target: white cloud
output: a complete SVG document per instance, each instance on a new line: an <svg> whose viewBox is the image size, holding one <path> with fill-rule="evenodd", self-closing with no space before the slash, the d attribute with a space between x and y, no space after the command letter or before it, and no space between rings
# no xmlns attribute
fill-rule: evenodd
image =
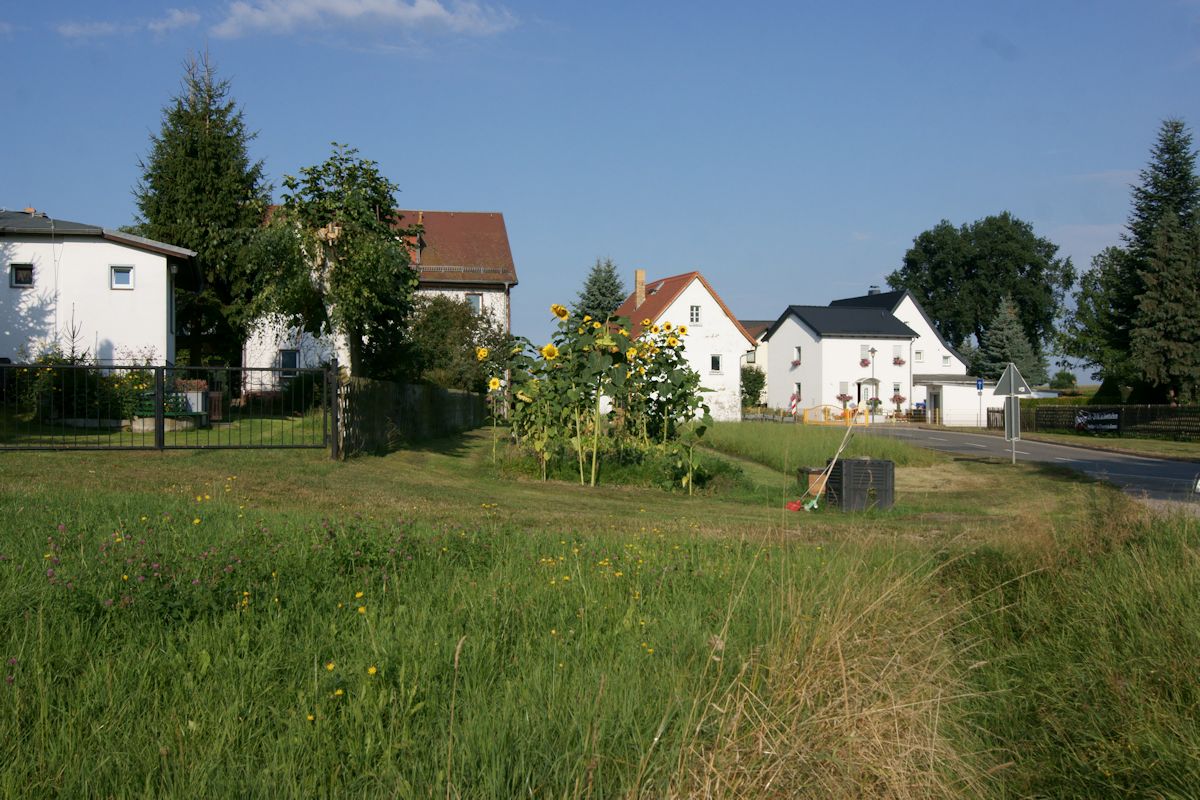
<svg viewBox="0 0 1200 800"><path fill-rule="evenodd" d="M197 24L201 16L193 11L171 8L164 17L154 20L117 23L106 21L78 22L67 22L59 24L56 29L61 36L70 39L94 39L123 34L128 34L146 31L159 35L175 30Z"/></svg>
<svg viewBox="0 0 1200 800"><path fill-rule="evenodd" d="M109 22L70 22L57 25L57 32L62 36L69 39L90 39L110 36L129 30L128 26L124 26Z"/></svg>
<svg viewBox="0 0 1200 800"><path fill-rule="evenodd" d="M516 18L506 9L481 4L472 0L450 0L449 5L438 0L297 0L238 0L230 5L226 18L212 28L216 36L232 38L259 31L270 32L291 32L298 29L327 28L334 25L354 23L411 27L441 28L455 33L478 36L496 34L516 25Z"/></svg>
<svg viewBox="0 0 1200 800"><path fill-rule="evenodd" d="M150 31L156 34L161 34L184 27L188 27L197 24L200 19L200 15L193 11L171 8L162 19L151 21L146 26Z"/></svg>

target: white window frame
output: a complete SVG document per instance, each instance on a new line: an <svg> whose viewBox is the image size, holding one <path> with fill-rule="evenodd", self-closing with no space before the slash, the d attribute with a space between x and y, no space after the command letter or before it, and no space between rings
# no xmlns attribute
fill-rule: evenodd
<svg viewBox="0 0 1200 800"><path fill-rule="evenodd" d="M117 264L119 265L110 265L110 289L122 291L132 291L135 287L135 270L133 265ZM124 273L128 275L129 279L128 285L119 285L116 280L117 273Z"/></svg>
<svg viewBox="0 0 1200 800"><path fill-rule="evenodd" d="M893 359L897 359L902 357L901 349L901 345L893 345Z"/></svg>
<svg viewBox="0 0 1200 800"><path fill-rule="evenodd" d="M280 348L278 352L279 366L281 371L279 376L286 379L295 377L300 366L300 351L296 348ZM295 366L287 366L284 362L284 358L285 354L294 354L295 358Z"/></svg>
<svg viewBox="0 0 1200 800"><path fill-rule="evenodd" d="M798 345L794 347L794 356L793 361L797 362L802 364L802 347Z"/></svg>
<svg viewBox="0 0 1200 800"><path fill-rule="evenodd" d="M480 293L466 293L464 298L472 307L473 312L477 315L481 315L483 312L483 295Z"/></svg>
<svg viewBox="0 0 1200 800"><path fill-rule="evenodd" d="M719 374L723 372L723 358L721 354L710 354L710 373Z"/></svg>
<svg viewBox="0 0 1200 800"><path fill-rule="evenodd" d="M794 382L793 386L794 390L794 396L796 399L797 408L801 404L803 400L802 395L802 382Z"/></svg>
<svg viewBox="0 0 1200 800"><path fill-rule="evenodd" d="M901 384L897 382L893 382L893 395L897 395L900 394L901 388Z"/></svg>
<svg viewBox="0 0 1200 800"><path fill-rule="evenodd" d="M745 363L750 364L756 364L756 350L751 350L747 351Z"/></svg>
<svg viewBox="0 0 1200 800"><path fill-rule="evenodd" d="M860 344L860 360L870 360L870 355L869 351L870 349L870 344Z"/></svg>
<svg viewBox="0 0 1200 800"><path fill-rule="evenodd" d="M21 263L10 263L9 268L9 284L11 288L22 289L28 289L34 287L36 280L36 269L32 263L19 262ZM17 270L28 268L30 279L28 283L18 283L16 279Z"/></svg>
<svg viewBox="0 0 1200 800"><path fill-rule="evenodd" d="M947 367L951 366L951 357L948 355L942 355L942 367Z"/></svg>
<svg viewBox="0 0 1200 800"><path fill-rule="evenodd" d="M924 363L924 350L914 350L914 361L917 363Z"/></svg>
<svg viewBox="0 0 1200 800"><path fill-rule="evenodd" d="M701 325L701 307L698 305L690 305L689 310L689 324L694 325Z"/></svg>

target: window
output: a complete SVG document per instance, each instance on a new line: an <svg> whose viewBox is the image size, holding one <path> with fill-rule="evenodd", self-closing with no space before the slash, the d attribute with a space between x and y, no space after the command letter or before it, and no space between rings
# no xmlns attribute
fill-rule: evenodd
<svg viewBox="0 0 1200 800"><path fill-rule="evenodd" d="M722 356L719 354L714 354L710 356L710 372L718 373L722 371Z"/></svg>
<svg viewBox="0 0 1200 800"><path fill-rule="evenodd" d="M922 350L914 350L914 361L918 363L923 363L924 359L924 354Z"/></svg>
<svg viewBox="0 0 1200 800"><path fill-rule="evenodd" d="M942 367L949 367L951 364L951 359L949 355L942 355Z"/></svg>
<svg viewBox="0 0 1200 800"><path fill-rule="evenodd" d="M299 367L299 351L295 349L281 349L279 352L279 362L282 369L281 378L293 378L297 374L295 370Z"/></svg>
<svg viewBox="0 0 1200 800"><path fill-rule="evenodd" d="M893 345L892 349L893 353L893 359L901 358L901 345Z"/></svg>
<svg viewBox="0 0 1200 800"><path fill-rule="evenodd" d="M849 383L845 381L839 382L839 395L849 395Z"/></svg>
<svg viewBox="0 0 1200 800"><path fill-rule="evenodd" d="M34 270L32 264L17 264L15 263L10 265L10 286L16 288L28 288L34 286L33 274Z"/></svg>
<svg viewBox="0 0 1200 800"><path fill-rule="evenodd" d="M797 406L802 402L802 387L800 382L796 382L794 385L794 396Z"/></svg>
<svg viewBox="0 0 1200 800"><path fill-rule="evenodd" d="M860 345L860 359L865 360L869 360L870 356L869 351L869 345L865 344Z"/></svg>
<svg viewBox="0 0 1200 800"><path fill-rule="evenodd" d="M750 364L756 364L756 350L751 350L747 351L745 363Z"/></svg>
<svg viewBox="0 0 1200 800"><path fill-rule="evenodd" d="M689 311L689 323L693 325L697 325L701 323L700 309L700 305L691 305Z"/></svg>
<svg viewBox="0 0 1200 800"><path fill-rule="evenodd" d="M133 266L110 266L110 287L115 290L130 290L134 289Z"/></svg>
<svg viewBox="0 0 1200 800"><path fill-rule="evenodd" d="M897 395L900 394L900 383L896 382L898 383L893 383L893 395Z"/></svg>
<svg viewBox="0 0 1200 800"><path fill-rule="evenodd" d="M473 313L477 315L481 314L482 310L482 295L475 293L465 295L466 300L471 307Z"/></svg>
<svg viewBox="0 0 1200 800"><path fill-rule="evenodd" d="M801 346L795 346L794 351L793 366L799 366L802 362L802 350Z"/></svg>

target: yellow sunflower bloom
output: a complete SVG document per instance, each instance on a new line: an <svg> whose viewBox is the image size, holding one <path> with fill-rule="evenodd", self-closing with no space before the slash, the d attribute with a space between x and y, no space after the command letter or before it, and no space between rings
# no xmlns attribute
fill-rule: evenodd
<svg viewBox="0 0 1200 800"><path fill-rule="evenodd" d="M588 322L592 320L592 317L589 315L585 315L583 318L583 322Z"/></svg>
<svg viewBox="0 0 1200 800"><path fill-rule="evenodd" d="M652 325L650 329L652 334L658 334L660 331L660 327L657 325Z"/></svg>
<svg viewBox="0 0 1200 800"><path fill-rule="evenodd" d="M644 318L641 323L642 327L647 327L651 325L653 321L649 318Z"/></svg>
<svg viewBox="0 0 1200 800"><path fill-rule="evenodd" d="M488 383L488 387L490 391L495 391L499 390L501 386L501 382L499 378L494 376L489 379Z"/></svg>
<svg viewBox="0 0 1200 800"><path fill-rule="evenodd" d="M489 355L489 351L487 347L481 347L483 346L477 348L476 352L477 360L481 362L487 359Z"/></svg>
<svg viewBox="0 0 1200 800"><path fill-rule="evenodd" d="M669 321L665 321L662 325L663 330L668 332L672 330L673 325Z"/></svg>
<svg viewBox="0 0 1200 800"><path fill-rule="evenodd" d="M598 321L593 321L592 326L595 329L600 329L602 324Z"/></svg>
<svg viewBox="0 0 1200 800"><path fill-rule="evenodd" d="M568 309L560 304L553 304L551 307L552 314L560 320L565 320L569 315Z"/></svg>
<svg viewBox="0 0 1200 800"><path fill-rule="evenodd" d="M680 325L677 332L681 336L686 336L688 331L687 326L685 325Z"/></svg>
<svg viewBox="0 0 1200 800"><path fill-rule="evenodd" d="M673 336L670 336L667 341L668 345L672 347L677 347L680 343L679 339Z"/></svg>
<svg viewBox="0 0 1200 800"><path fill-rule="evenodd" d="M549 343L541 348L540 352L543 358L549 361L551 361L557 358L559 354L558 348L552 343Z"/></svg>
<svg viewBox="0 0 1200 800"><path fill-rule="evenodd" d="M626 358L631 361L637 358L638 352L636 347L630 347L626 352Z"/></svg>

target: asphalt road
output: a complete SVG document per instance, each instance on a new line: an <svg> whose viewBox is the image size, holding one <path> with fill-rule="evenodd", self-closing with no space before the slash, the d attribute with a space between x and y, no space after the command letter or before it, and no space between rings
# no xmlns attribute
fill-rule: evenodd
<svg viewBox="0 0 1200 800"><path fill-rule="evenodd" d="M1094 478L1108 482L1135 496L1200 505L1200 462L1187 462L1128 455L1084 448L1024 440L1016 442L1016 457L1018 461L1047 463L1078 470ZM1011 444L999 436L883 425L860 429L860 434L893 436L922 447L960 455L1011 460Z"/></svg>

